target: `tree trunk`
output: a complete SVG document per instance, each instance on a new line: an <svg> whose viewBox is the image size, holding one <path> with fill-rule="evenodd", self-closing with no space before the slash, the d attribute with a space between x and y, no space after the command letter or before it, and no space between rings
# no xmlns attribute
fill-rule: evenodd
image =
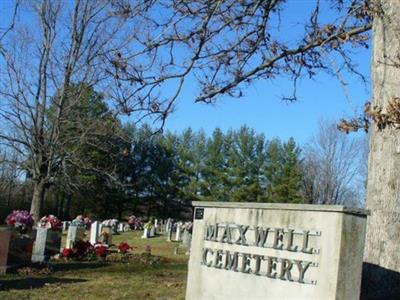
<svg viewBox="0 0 400 300"><path fill-rule="evenodd" d="M66 206L64 215L64 219L68 218L69 220L71 217L71 206L72 198L72 194L68 193L67 196Z"/></svg>
<svg viewBox="0 0 400 300"><path fill-rule="evenodd" d="M39 181L34 183L33 195L31 204L31 208L30 212L33 216L35 223L39 221L41 214L42 206L44 198L45 192L45 185L43 182Z"/></svg>
<svg viewBox="0 0 400 300"><path fill-rule="evenodd" d="M366 207L371 210L371 215L368 219L364 274L363 283L363 299L399 299L400 291L400 129L386 128L380 132L374 124L371 131L368 167L368 178ZM389 100L394 97L400 97L400 33L400 1L385 1L382 4L384 15L374 17L373 34L372 80L373 84L373 97L372 106L377 105L385 108Z"/></svg>

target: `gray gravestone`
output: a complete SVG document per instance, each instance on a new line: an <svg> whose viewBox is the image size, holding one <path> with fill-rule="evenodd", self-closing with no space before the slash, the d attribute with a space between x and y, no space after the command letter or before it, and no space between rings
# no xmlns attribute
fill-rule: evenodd
<svg viewBox="0 0 400 300"><path fill-rule="evenodd" d="M33 239L25 235L21 235L13 229L9 229L5 230L0 230L0 275L6 273L7 269L13 268L19 266L28 264L31 260L33 244Z"/></svg>
<svg viewBox="0 0 400 300"><path fill-rule="evenodd" d="M182 237L182 246L185 250L186 248L188 253L191 244L192 234L188 232L190 231L184 230Z"/></svg>
<svg viewBox="0 0 400 300"><path fill-rule="evenodd" d="M6 273L7 267L9 248L12 233L8 230L1 230L0 233L0 275L2 275Z"/></svg>
<svg viewBox="0 0 400 300"><path fill-rule="evenodd" d="M32 262L47 262L51 256L59 253L61 244L61 232L59 231L46 228L37 228L36 234L36 238L33 250L32 257Z"/></svg>
<svg viewBox="0 0 400 300"><path fill-rule="evenodd" d="M66 244L66 248L73 248L74 244L79 240L83 240L84 238L85 232L85 228L80 226L69 226L67 235Z"/></svg>
<svg viewBox="0 0 400 300"><path fill-rule="evenodd" d="M155 228L156 227L152 226L149 233L149 237L154 237L155 235Z"/></svg>

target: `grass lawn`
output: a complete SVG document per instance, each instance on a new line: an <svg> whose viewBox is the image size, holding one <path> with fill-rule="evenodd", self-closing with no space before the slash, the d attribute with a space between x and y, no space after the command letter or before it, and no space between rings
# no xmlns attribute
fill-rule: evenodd
<svg viewBox="0 0 400 300"><path fill-rule="evenodd" d="M133 299L137 300L158 299L184 299L185 293L188 257L184 255L174 255L174 249L178 244L173 242L168 244L165 235L149 239L140 239L141 232L129 232L113 236L113 243L117 244L123 241L128 242L131 246L135 246L134 253L141 253L145 251L146 245L151 245L152 254L166 258L166 261L155 265L148 265L137 263L130 263L108 262L104 263L94 262L54 262L54 271L49 275L24 276L16 274L9 274L0 277L0 300L16 299L20 300L27 299L50 299L54 300L61 299L83 299L87 300L96 299Z"/></svg>

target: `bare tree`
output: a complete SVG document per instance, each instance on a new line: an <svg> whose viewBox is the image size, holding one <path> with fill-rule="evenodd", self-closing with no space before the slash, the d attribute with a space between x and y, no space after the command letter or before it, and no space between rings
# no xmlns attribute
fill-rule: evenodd
<svg viewBox="0 0 400 300"><path fill-rule="evenodd" d="M115 100L114 105L124 96L113 90L116 76L115 72L110 72L110 68L117 65L121 67L120 55L123 50L128 50L140 26L144 26L145 21L138 22L146 12L147 1L138 2L129 11L129 17L118 1L89 1L77 0L73 2L43 0L22 2L24 9L20 11L19 23L14 21L12 27L2 39L0 85L0 141L6 146L16 152L24 159L20 166L26 170L34 185L34 190L31 211L37 221L40 216L41 208L46 190L52 185L63 170L66 162L75 163L76 167L85 167L83 158L74 159L74 153L66 148L67 144L91 143L91 136L99 124L94 122L79 130L79 137L63 134L68 123L68 114L69 108L80 103L85 95L87 87L92 87L103 93L106 98ZM140 104L136 111L138 119L146 115L158 115L151 102Z"/></svg>
<svg viewBox="0 0 400 300"><path fill-rule="evenodd" d="M0 148L0 199L3 199L7 207L10 207L13 190L17 185L18 180L21 175L21 170L19 169L19 165L20 161L17 153L8 153L11 151L3 151L2 152Z"/></svg>
<svg viewBox="0 0 400 300"><path fill-rule="evenodd" d="M366 144L365 140L360 138L354 138L338 131L336 127L336 123L325 121L319 122L319 129L317 133L304 148L302 164L303 182L303 195L308 203L323 204L343 204L353 206L360 206L363 202L363 189L359 184L363 177L362 169L364 156L360 155Z"/></svg>

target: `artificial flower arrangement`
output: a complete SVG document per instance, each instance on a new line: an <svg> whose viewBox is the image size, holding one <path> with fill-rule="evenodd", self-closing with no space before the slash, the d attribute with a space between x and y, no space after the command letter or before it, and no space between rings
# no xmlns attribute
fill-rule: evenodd
<svg viewBox="0 0 400 300"><path fill-rule="evenodd" d="M100 234L100 242L107 245L111 245L112 241L112 233L106 228L104 226Z"/></svg>
<svg viewBox="0 0 400 300"><path fill-rule="evenodd" d="M142 218L136 217L133 215L128 218L128 223L131 229L135 230L139 230L143 228L143 223L141 219Z"/></svg>
<svg viewBox="0 0 400 300"><path fill-rule="evenodd" d="M7 216L6 221L6 222L9 227L13 227L18 230L21 234L24 234L28 232L32 227L34 223L33 217L28 211L24 210L15 210Z"/></svg>
<svg viewBox="0 0 400 300"><path fill-rule="evenodd" d="M129 244L125 242L121 242L117 247L118 248L118 252L122 254L126 254L128 251L132 249L132 248Z"/></svg>
<svg viewBox="0 0 400 300"><path fill-rule="evenodd" d="M193 223L191 222L186 222L182 225L182 229L185 231L189 231L187 232L192 233Z"/></svg>
<svg viewBox="0 0 400 300"><path fill-rule="evenodd" d="M148 222L144 224L144 229L151 229L153 227L153 223L151 220L149 221Z"/></svg>
<svg viewBox="0 0 400 300"><path fill-rule="evenodd" d="M85 227L84 218L82 215L78 215L74 220L72 220L70 225L73 226Z"/></svg>
<svg viewBox="0 0 400 300"><path fill-rule="evenodd" d="M84 226L85 224L86 229L89 229L92 223L92 221L89 217L85 217L83 221L84 221Z"/></svg>
<svg viewBox="0 0 400 300"><path fill-rule="evenodd" d="M56 216L52 215L48 215L41 218L38 224L38 227L41 228L46 228L59 231L60 229L61 231L62 225L61 220L59 220Z"/></svg>
<svg viewBox="0 0 400 300"><path fill-rule="evenodd" d="M106 257L108 253L108 246L104 244L100 243L98 243L94 245L94 247L97 258L103 259L103 261Z"/></svg>
<svg viewBox="0 0 400 300"><path fill-rule="evenodd" d="M144 228L147 229L152 229L154 225L154 217L150 217L147 223L145 223Z"/></svg>
<svg viewBox="0 0 400 300"><path fill-rule="evenodd" d="M93 246L87 241L80 241L82 240L78 241L74 244L73 248L63 248L59 256L67 260L71 259L82 260L92 260L97 254L97 250L94 248L97 246Z"/></svg>
<svg viewBox="0 0 400 300"><path fill-rule="evenodd" d="M110 227L114 227L118 226L119 222L117 219L107 219L109 220L104 220L102 223L103 226Z"/></svg>
<svg viewBox="0 0 400 300"><path fill-rule="evenodd" d="M71 226L75 226L84 227L87 229L89 228L92 222L90 218L88 217L83 217L83 215L78 215L73 221L72 219Z"/></svg>

